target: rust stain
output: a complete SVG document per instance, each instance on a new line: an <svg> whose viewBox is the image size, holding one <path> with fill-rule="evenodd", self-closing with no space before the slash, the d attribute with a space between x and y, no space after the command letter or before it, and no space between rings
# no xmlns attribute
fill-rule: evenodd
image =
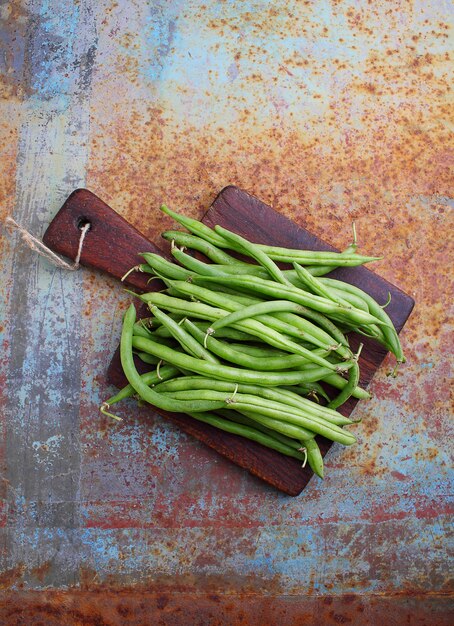
<svg viewBox="0 0 454 626"><path fill-rule="evenodd" d="M196 602L191 594L178 593L169 595L157 593L135 593L125 590L114 594L106 590L95 593L73 592L46 592L22 594L10 594L0 605L0 617L8 624L35 626L45 623L49 626L64 624L68 626L132 626L158 624L178 625L192 623L222 626L227 623L236 625L267 626L278 623L296 625L319 623L336 625L341 624L373 624L386 622L390 624L411 623L417 614L420 625L427 626L435 623L439 626L449 626L453 616L450 596L444 595L415 595L411 596L391 595L364 597L352 594L319 598L313 597L281 596L273 597L244 595L240 598L231 598L227 595L215 596L208 594L198 594Z"/></svg>
<svg viewBox="0 0 454 626"><path fill-rule="evenodd" d="M0 12L0 69L0 100L22 99L29 93L23 81L23 65L28 62L26 51L26 34L30 13L24 2L18 1L3 3Z"/></svg>
<svg viewBox="0 0 454 626"><path fill-rule="evenodd" d="M52 566L52 562L50 561L46 561L40 565L31 569L30 573L34 577L40 582L42 583L50 571Z"/></svg>
<svg viewBox="0 0 454 626"><path fill-rule="evenodd" d="M0 572L0 589L10 589L12 585L16 584L22 577L26 569L24 564L21 563L12 568Z"/></svg>

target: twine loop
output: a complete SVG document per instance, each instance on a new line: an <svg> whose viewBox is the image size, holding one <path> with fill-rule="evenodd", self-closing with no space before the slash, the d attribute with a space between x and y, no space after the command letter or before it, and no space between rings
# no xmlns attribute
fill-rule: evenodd
<svg viewBox="0 0 454 626"><path fill-rule="evenodd" d="M80 230L80 236L77 253L74 263L69 263L62 259L59 255L55 254L52 250L43 244L43 242L35 237L18 223L9 215L5 220L5 225L11 232L18 231L23 241L29 248L45 258L57 267L67 270L72 271L78 270L80 265L80 260L84 241L87 233L92 225L87 221Z"/></svg>

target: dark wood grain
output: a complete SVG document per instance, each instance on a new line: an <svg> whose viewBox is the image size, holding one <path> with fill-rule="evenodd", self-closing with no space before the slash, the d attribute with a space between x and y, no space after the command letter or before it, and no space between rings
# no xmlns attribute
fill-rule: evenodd
<svg viewBox="0 0 454 626"><path fill-rule="evenodd" d="M157 251L167 256L167 250L159 251L128 223L88 190L77 190L68 199L49 227L44 240L49 247L71 258L75 257L79 236L78 226L81 220L89 220L92 224L81 259L81 264L103 270L119 279L131 267L140 262L139 251ZM209 225L220 224L259 243L318 250L335 250L331 246L298 226L254 197L235 187L229 186L222 190L202 220ZM200 423L186 415L167 413L159 410L158 412L227 458L288 495L299 495L313 474L308 467L302 469L299 462L260 445ZM399 332L411 312L414 302L408 295L364 267L336 270L332 275L363 288L380 302L385 302L390 291L392 299L387 311ZM361 359L361 385L367 385L387 354L385 350L366 338L353 336L351 340L352 347L357 346L360 340L364 343ZM116 386L123 386L126 382L121 367L117 350L108 369L108 380ZM140 289L146 289L146 277L134 272L128 278L128 283ZM341 409L342 414L349 415L357 402L351 398ZM322 437L318 439L323 456L327 452L331 443ZM146 366L138 361L138 368L146 372Z"/></svg>
<svg viewBox="0 0 454 626"><path fill-rule="evenodd" d="M44 244L56 252L74 260L77 254L80 237L80 225L89 222L91 227L84 240L80 261L82 265L106 272L116 278L121 279L129 269L145 261L138 253L145 252L163 253L128 222L93 193L85 189L77 189L70 195L45 232L43 239ZM138 272L132 272L124 282L139 289L148 289L147 281L151 276Z"/></svg>

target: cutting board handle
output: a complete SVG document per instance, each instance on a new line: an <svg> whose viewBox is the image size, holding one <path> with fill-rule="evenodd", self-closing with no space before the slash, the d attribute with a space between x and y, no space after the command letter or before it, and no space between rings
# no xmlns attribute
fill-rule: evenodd
<svg viewBox="0 0 454 626"><path fill-rule="evenodd" d="M84 240L79 264L106 272L119 280L133 267L143 262L143 258L137 252L154 252L163 255L163 251L149 241L128 222L88 189L76 189L67 199L50 224L43 237L44 244L57 253L74 260L77 253L82 226L89 222L90 228ZM138 272L132 272L123 283L142 290L146 289L149 275Z"/></svg>

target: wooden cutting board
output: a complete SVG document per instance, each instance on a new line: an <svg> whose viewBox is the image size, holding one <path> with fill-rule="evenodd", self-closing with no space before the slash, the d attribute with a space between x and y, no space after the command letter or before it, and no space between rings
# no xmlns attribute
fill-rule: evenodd
<svg viewBox="0 0 454 626"><path fill-rule="evenodd" d="M76 255L80 236L80 226L87 222L92 225L85 239L80 261L82 265L106 272L119 279L132 267L143 261L138 252L153 251L170 258L167 242L163 241L161 251L131 225L95 195L86 189L78 189L71 194L48 227L43 239L44 243L56 252L73 259ZM219 224L245 236L253 242L296 248L319 250L335 250L331 246L297 225L256 198L234 186L229 186L222 190L202 219L209 226ZM161 414L224 456L288 495L295 496L301 492L313 474L309 467L303 469L300 462L252 442L201 423L186 415L163 412L150 406L150 411ZM399 333L414 307L413 299L396 287L364 267L336 269L331 275L360 287L381 303L385 303L390 292L392 297L387 311ZM354 349L361 340L364 344L360 360L362 386L367 386L386 355L386 350L367 338L351 335L351 344ZM132 272L125 282L139 291L148 291L161 288L156 280L147 285L148 275ZM117 350L107 371L107 380L117 386L126 385ZM351 399L339 409L345 415L351 414L357 400ZM322 437L317 437L323 456L332 444ZM150 368L137 359L138 368L143 372Z"/></svg>

